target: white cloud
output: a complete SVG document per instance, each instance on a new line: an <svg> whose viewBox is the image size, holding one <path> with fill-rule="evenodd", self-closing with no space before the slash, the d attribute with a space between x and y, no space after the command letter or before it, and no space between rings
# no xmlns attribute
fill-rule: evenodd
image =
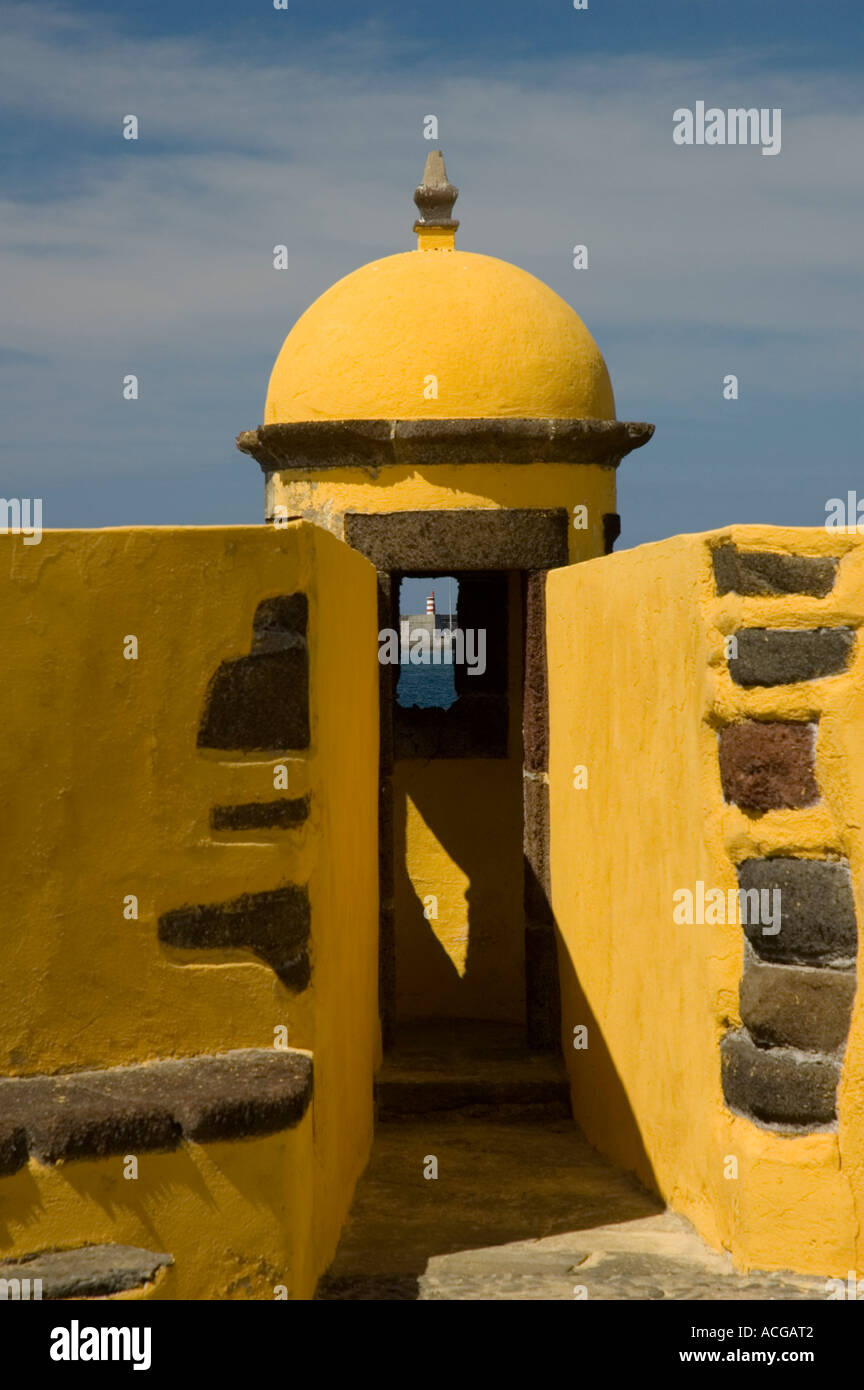
<svg viewBox="0 0 864 1390"><path fill-rule="evenodd" d="M9 117L45 130L44 155L16 188L7 178L0 203L7 350L51 359L51 390L45 400L46 368L26 361L0 368L19 410L38 409L47 469L61 439L84 470L107 467L117 449L89 450L81 443L89 425L120 441L127 425L114 407L115 379L145 361L170 382L150 440L171 437L181 410L199 419L236 402L236 430L257 422L272 358L294 319L317 294L363 261L412 246L413 193L428 146L421 137L422 117L435 111L451 179L461 186L459 245L517 261L549 282L579 310L608 354L621 410L635 397L692 416L717 371L740 371L749 392L797 400L853 391L860 368L852 349L860 315L852 290L859 274L862 191L857 173L864 130L861 101L833 75L807 74L730 53L708 68L690 60L625 55L602 63L553 60L489 72L463 61L436 68L368 33L293 50L281 43L259 52L210 34L192 39L129 38L120 27L41 6L0 7L6 33L0 75L0 103ZM769 160L756 149L680 149L672 144L672 110L696 102L783 107L783 153ZM576 241L589 244L590 271L572 271L570 249ZM142 121L138 144L121 140L120 122L131 111ZM272 246L281 241L290 247L290 270L272 270Z"/></svg>

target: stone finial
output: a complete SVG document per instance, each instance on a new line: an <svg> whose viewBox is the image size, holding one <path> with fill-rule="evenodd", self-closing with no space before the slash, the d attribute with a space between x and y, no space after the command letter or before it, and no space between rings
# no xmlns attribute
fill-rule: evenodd
<svg viewBox="0 0 864 1390"><path fill-rule="evenodd" d="M458 195L458 189L448 182L442 150L435 150L428 153L422 183L415 189L414 200L420 214L414 225L414 231L418 233L435 228L454 233L460 223L450 215Z"/></svg>

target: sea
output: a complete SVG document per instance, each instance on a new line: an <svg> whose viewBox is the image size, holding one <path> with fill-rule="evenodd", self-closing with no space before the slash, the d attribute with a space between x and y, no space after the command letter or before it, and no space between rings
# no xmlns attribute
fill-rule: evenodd
<svg viewBox="0 0 864 1390"><path fill-rule="evenodd" d="M452 664L411 665L406 663L401 665L396 694L397 703L403 707L438 708L446 709L456 702L455 669Z"/></svg>

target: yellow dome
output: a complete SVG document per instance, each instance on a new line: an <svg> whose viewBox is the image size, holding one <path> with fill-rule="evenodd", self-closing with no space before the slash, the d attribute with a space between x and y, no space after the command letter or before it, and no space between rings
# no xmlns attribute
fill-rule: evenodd
<svg viewBox="0 0 864 1390"><path fill-rule="evenodd" d="M521 417L615 419L614 397L605 362L589 331L571 307L541 281L516 266L489 256L441 248L434 245L372 262L340 280L310 306L286 338L271 374L265 410L265 424L330 419Z"/></svg>

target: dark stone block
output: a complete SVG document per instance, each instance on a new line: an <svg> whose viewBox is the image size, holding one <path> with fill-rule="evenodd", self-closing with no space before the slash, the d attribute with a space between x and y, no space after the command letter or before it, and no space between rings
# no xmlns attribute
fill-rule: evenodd
<svg viewBox="0 0 864 1390"><path fill-rule="evenodd" d="M755 1042L762 1047L790 1047L805 1051L828 1053L842 1049L845 1045L856 986L856 972L751 963L744 974L740 988L740 1004L742 1021Z"/></svg>
<svg viewBox="0 0 864 1390"><path fill-rule="evenodd" d="M299 992L307 987L310 977L308 950L310 915L307 888L290 885L279 889L250 894L222 903L199 906L185 906L166 913L159 919L158 936L162 945L189 950L248 949L270 965L287 988Z"/></svg>
<svg viewBox="0 0 864 1390"><path fill-rule="evenodd" d="M250 655L222 662L209 684L197 740L198 747L244 751L273 751L307 748L310 740L309 711L309 659L306 639L307 597L300 593L263 600L255 612Z"/></svg>
<svg viewBox="0 0 864 1390"><path fill-rule="evenodd" d="M263 600L257 606L253 621L253 635L250 649L252 653L279 651L293 649L305 649L308 623L308 599L305 593L297 592L290 595L281 595Z"/></svg>
<svg viewBox="0 0 864 1390"><path fill-rule="evenodd" d="M169 1253L157 1253L134 1247L108 1244L86 1246L68 1250L46 1251L0 1264L0 1279L19 1280L41 1280L43 1301L80 1298L106 1297L151 1283L159 1270L175 1263Z"/></svg>
<svg viewBox="0 0 864 1390"><path fill-rule="evenodd" d="M840 1064L832 1057L808 1056L791 1049L759 1049L744 1032L726 1034L721 1043L722 1082L724 1097L729 1107L763 1123L804 1128L811 1128L829 1124L836 1120L836 1093L840 1075Z"/></svg>
<svg viewBox="0 0 864 1390"><path fill-rule="evenodd" d="M857 949L857 931L850 873L846 862L779 857L745 860L736 867L741 890L780 890L781 926L777 935L765 934L759 922L745 925L744 930L757 954L768 961L811 964L842 963L854 960Z"/></svg>
<svg viewBox="0 0 864 1390"><path fill-rule="evenodd" d="M649 442L655 427L647 423L585 419L545 419L477 417L464 419L308 421L265 425L237 435L237 449L255 458L265 473L287 469L312 471L336 467L359 467L373 470L398 465L431 466L441 464L528 464L538 462L591 463L614 468L625 455Z"/></svg>
<svg viewBox="0 0 864 1390"><path fill-rule="evenodd" d="M719 733L719 757L722 786L726 801L756 813L778 808L798 808L811 805L820 799L814 773L815 747L815 726L793 722L764 722L747 720L729 725Z"/></svg>
<svg viewBox="0 0 864 1390"><path fill-rule="evenodd" d="M735 592L745 596L798 594L825 597L834 586L838 563L836 558L802 556L770 552L742 551L732 544L723 544L712 551L715 579L719 594Z"/></svg>
<svg viewBox="0 0 864 1390"><path fill-rule="evenodd" d="M312 1091L312 1060L304 1053L271 1049L245 1049L219 1054L51 1076L11 1078L0 1081L0 1113L5 1133L24 1132L28 1138L18 1166L25 1166L28 1154L45 1163L177 1148L184 1137L194 1141L227 1140L270 1134L297 1124L307 1109Z"/></svg>
<svg viewBox="0 0 864 1390"><path fill-rule="evenodd" d="M273 801L212 807L210 819L211 829L215 831L241 831L259 829L285 829L297 827L305 822L308 817L310 801L308 795L297 799L281 798Z"/></svg>
<svg viewBox="0 0 864 1390"><path fill-rule="evenodd" d="M562 566L568 563L568 512L564 509L455 509L438 511L345 514L345 541L363 554L380 570L397 570L413 573L424 570L446 573L450 570L532 570Z"/></svg>
<svg viewBox="0 0 864 1390"><path fill-rule="evenodd" d="M729 660L729 670L733 681L742 686L770 686L818 679L846 669L854 641L854 632L850 628L837 627L805 630L790 630L755 628L741 629L735 634L738 656Z"/></svg>
<svg viewBox="0 0 864 1390"><path fill-rule="evenodd" d="M526 1007L526 1035L528 1047L533 1050L557 1052L560 1048L561 1025L559 976L555 929L551 924L527 920L525 935Z"/></svg>
<svg viewBox="0 0 864 1390"><path fill-rule="evenodd" d="M615 543L621 534L621 518L619 513L605 513L603 517L604 553L609 554L613 552Z"/></svg>
<svg viewBox="0 0 864 1390"><path fill-rule="evenodd" d="M199 1143L229 1140L253 1134L271 1134L295 1126L305 1114L311 1092L311 1060L300 1053L262 1049L217 1055L208 1059L206 1066L191 1070L185 1078L182 1093L178 1087L175 1109L181 1123L184 1137ZM274 1064L273 1055L281 1060Z"/></svg>
<svg viewBox="0 0 864 1390"><path fill-rule="evenodd" d="M500 694L464 694L448 709L409 707L397 707L395 725L395 758L400 759L455 758L507 758L509 716L507 696Z"/></svg>

